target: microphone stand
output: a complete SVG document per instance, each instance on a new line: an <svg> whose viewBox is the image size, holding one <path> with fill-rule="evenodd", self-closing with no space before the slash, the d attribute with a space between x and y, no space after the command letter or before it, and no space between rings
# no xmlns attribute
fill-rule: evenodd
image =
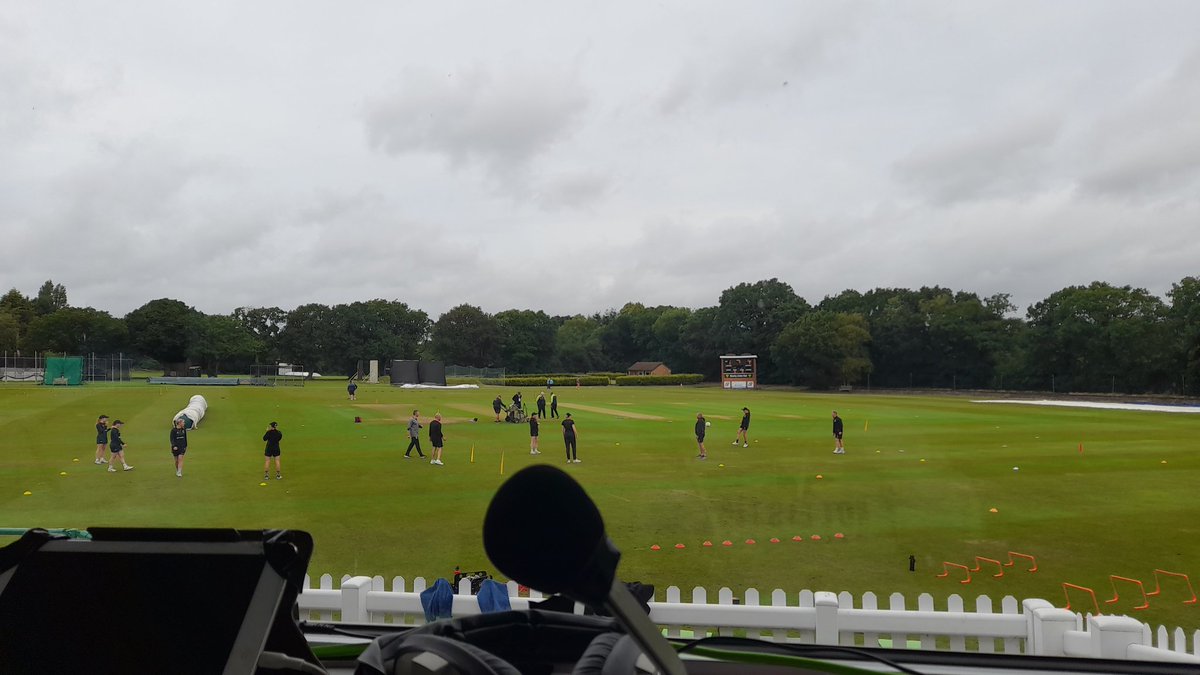
<svg viewBox="0 0 1200 675"><path fill-rule="evenodd" d="M605 607L621 624L627 628L631 637L656 666L660 673L667 675L686 675L686 670L679 656L667 641L661 637L658 627L652 622L624 584L614 577L609 593L604 602Z"/></svg>

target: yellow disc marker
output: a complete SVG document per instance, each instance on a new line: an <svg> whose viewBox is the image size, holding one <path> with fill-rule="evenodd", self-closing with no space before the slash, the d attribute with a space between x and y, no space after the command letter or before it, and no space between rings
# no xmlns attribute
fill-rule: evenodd
<svg viewBox="0 0 1200 675"><path fill-rule="evenodd" d="M67 472L63 471L58 475L62 476L66 476L68 475Z"/></svg>
<svg viewBox="0 0 1200 675"><path fill-rule="evenodd" d="M31 496L33 492L29 491L24 491L23 494L23 496Z"/></svg>
<svg viewBox="0 0 1200 675"><path fill-rule="evenodd" d="M265 482L260 482L259 486L267 486L267 483Z"/></svg>

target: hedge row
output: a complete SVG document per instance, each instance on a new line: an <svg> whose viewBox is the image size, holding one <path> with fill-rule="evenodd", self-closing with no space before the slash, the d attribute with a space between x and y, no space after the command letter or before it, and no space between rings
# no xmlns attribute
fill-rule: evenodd
<svg viewBox="0 0 1200 675"><path fill-rule="evenodd" d="M703 381L704 376L699 374L673 374L664 376L620 376L615 378L616 385L621 386L641 386L686 385L697 384Z"/></svg>
<svg viewBox="0 0 1200 675"><path fill-rule="evenodd" d="M584 374L574 373L523 373L506 375L507 378L541 378L543 382L547 379L554 379L556 384L561 383L573 382L574 378L586 376L605 377L612 379L626 375L626 373L610 372L589 372Z"/></svg>
<svg viewBox="0 0 1200 675"><path fill-rule="evenodd" d="M545 387L547 378L541 377L520 376L522 377L488 378L480 379L481 384L504 386L535 387ZM581 386L606 386L610 383L608 377L587 376L573 377L561 379L555 378L555 384L561 388L574 387L577 380Z"/></svg>

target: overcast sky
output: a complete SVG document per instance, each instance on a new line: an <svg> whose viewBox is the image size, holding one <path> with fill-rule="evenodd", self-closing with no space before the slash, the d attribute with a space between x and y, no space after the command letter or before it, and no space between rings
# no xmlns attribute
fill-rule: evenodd
<svg viewBox="0 0 1200 675"><path fill-rule="evenodd" d="M555 314L588 313L632 302L702 307L734 283L778 277L812 303L846 288L943 286L985 294L1009 292L1021 309L1065 286L1102 280L1164 293L1180 278L1200 272L1200 1L752 2L187 2L55 3L0 0L0 286L32 294L47 277L67 287L71 304L123 314L151 299L172 296L211 314L236 308L395 298L436 316L463 301L493 311L525 307Z"/></svg>

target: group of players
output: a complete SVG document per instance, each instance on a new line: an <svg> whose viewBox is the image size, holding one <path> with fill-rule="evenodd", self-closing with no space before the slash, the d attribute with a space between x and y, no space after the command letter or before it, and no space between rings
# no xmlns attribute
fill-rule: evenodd
<svg viewBox="0 0 1200 675"><path fill-rule="evenodd" d="M702 413L697 413L694 431L699 452L696 458L700 460L707 460L707 450L704 443L707 429L712 424L706 421ZM737 446L740 442L743 448L748 447L748 431L750 424L751 413L747 407L742 407L742 417L736 437L731 445ZM835 442L834 454L845 454L843 439L843 421L836 410L832 412L832 429Z"/></svg>
<svg viewBox="0 0 1200 675"><path fill-rule="evenodd" d="M135 468L126 462L124 451L127 446L122 437L123 422L117 419L109 427L107 415L99 415L96 424L96 451L94 463L98 465L108 465L107 472L116 472L115 464L119 461L126 472ZM276 422L270 422L262 439L265 443L264 480L268 480L270 465L274 460L277 481L282 479L280 443L284 437ZM175 419L170 434L170 445L177 477L182 477L188 442L184 419ZM578 457L578 427L570 412L566 413L561 424L567 463L583 463ZM435 466L444 466L442 459L444 440L441 414L437 412L430 423L428 433L432 448L430 463ZM537 398L538 412L528 416L531 455L540 455L539 443L540 421L546 414L546 399L543 392ZM410 441L403 458L410 459L414 448L421 459L427 458L420 447L420 412L414 408L407 429ZM698 449L697 460L705 460L708 456L705 441L707 430L711 425L701 413L697 413L694 431ZM748 437L751 415L749 408L743 407L741 420L733 446L741 444L743 448L749 447ZM835 442L834 454L844 454L843 433L843 421L834 410L832 416L832 429ZM501 421L501 412L505 410L501 396L497 395L493 403L497 423ZM552 392L550 400L550 414L553 419L558 417L558 396ZM517 392L513 397L513 408L523 410L521 393ZM352 382L348 392L351 400L355 400L356 387Z"/></svg>
<svg viewBox="0 0 1200 675"><path fill-rule="evenodd" d="M122 437L123 422L118 419L108 426L108 415L99 415L96 424L96 447L94 464L99 465L108 465L107 472L116 472L115 463L120 461L124 471L133 470L133 466L127 463L124 451L127 446ZM276 472L276 479L282 480L280 443L284 435L279 431L277 422L271 421L262 439L265 443L264 480L269 479L270 463L274 461ZM176 472L176 476L182 478L184 462L188 446L187 431L183 417L174 420L169 436L169 442Z"/></svg>

